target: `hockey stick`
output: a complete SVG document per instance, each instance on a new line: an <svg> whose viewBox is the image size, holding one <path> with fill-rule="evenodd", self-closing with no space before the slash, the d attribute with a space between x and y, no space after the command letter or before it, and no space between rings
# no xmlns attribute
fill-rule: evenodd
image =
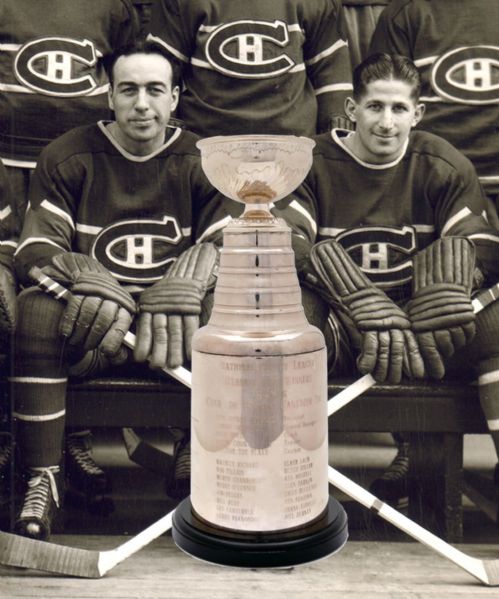
<svg viewBox="0 0 499 599"><path fill-rule="evenodd" d="M84 578L100 578L117 565L166 532L171 529L173 510L141 532L113 550L100 551L69 547L54 543L36 540L0 531L0 564L8 566L19 567Z"/></svg>
<svg viewBox="0 0 499 599"><path fill-rule="evenodd" d="M337 394L328 401L328 416L330 416L364 392L373 386L376 382L371 374L366 374ZM490 304L499 298L499 283L478 294L472 301L473 310L476 315L478 313Z"/></svg>
<svg viewBox="0 0 499 599"><path fill-rule="evenodd" d="M495 586L499 585L499 560L484 560L467 555L441 539L377 498L369 492L330 466L328 466L328 479L331 484L359 503L366 507L410 536L451 561L486 585Z"/></svg>

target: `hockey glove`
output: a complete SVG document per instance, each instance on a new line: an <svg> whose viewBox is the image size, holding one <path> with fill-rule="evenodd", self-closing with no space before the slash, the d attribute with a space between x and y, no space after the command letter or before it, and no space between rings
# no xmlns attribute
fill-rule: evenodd
<svg viewBox="0 0 499 599"><path fill-rule="evenodd" d="M213 287L216 277L215 273L218 261L218 251L213 243L203 243L192 247L182 253L163 278L142 292L139 299L139 315L137 323L137 340L133 356L139 363L148 360L152 368L161 368L167 366L173 368L183 364L185 357L190 361L192 336L199 327L199 316L201 312L201 303L209 289Z"/></svg>
<svg viewBox="0 0 499 599"><path fill-rule="evenodd" d="M0 264L0 332L4 335L8 335L12 334L16 326L17 314L17 306L16 295L17 287L15 279L10 269L5 266Z"/></svg>
<svg viewBox="0 0 499 599"><path fill-rule="evenodd" d="M475 263L474 246L468 239L457 237L445 237L438 240L417 254L413 261L413 295L407 307L414 332L429 375L440 380L445 374L444 358L452 356L455 351L470 342L475 333L474 313L471 301L472 282Z"/></svg>
<svg viewBox="0 0 499 599"><path fill-rule="evenodd" d="M340 306L361 333L361 353L357 362L359 370L362 374L370 373L379 382L399 383L404 369L411 377L420 378L424 376L424 366L413 334L410 329L410 322L404 311L400 308L381 290L374 286L370 280L364 275L339 243L333 240L329 240L316 244L311 250L311 260L322 284L330 295L333 306Z"/></svg>
<svg viewBox="0 0 499 599"><path fill-rule="evenodd" d="M49 264L42 269L44 273L70 288L72 293L63 313L59 328L60 334L67 338L70 345L77 345L88 351L99 347L104 354L112 356L119 351L124 337L130 326L135 309L135 303L132 297L105 268L96 260L83 254L69 252L54 256Z"/></svg>

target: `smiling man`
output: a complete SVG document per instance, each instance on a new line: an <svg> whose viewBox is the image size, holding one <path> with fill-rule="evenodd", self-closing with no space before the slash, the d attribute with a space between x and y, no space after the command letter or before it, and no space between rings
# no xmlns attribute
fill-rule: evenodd
<svg viewBox="0 0 499 599"><path fill-rule="evenodd" d="M298 193L302 202L312 198L317 205L318 243L311 249L311 263L303 278L329 300L330 308L326 333L331 360L330 376L370 372L376 380L398 383L402 376L441 379L449 371L468 377L478 373L481 404L499 448L499 304L495 303L474 317L471 302L472 293L479 287L497 282L499 271L499 236L484 217L485 205L484 196L472 163L445 140L432 134L413 129L423 116L424 106L419 103L420 76L413 62L399 55L373 54L356 68L353 77L354 94L346 100L345 111L356 127L354 132L337 129L315 138L314 165ZM386 500L395 500L404 494L408 461L406 444L402 443L393 468L374 490Z"/></svg>
<svg viewBox="0 0 499 599"><path fill-rule="evenodd" d="M73 291L66 307L32 286L20 294L12 387L18 446L26 475L26 494L15 524L15 532L35 538L48 538L64 493L60 476L61 447L65 422L65 401L68 376L91 376L110 366L122 365L129 371L131 362L146 363L143 369L179 366L190 355L190 338L199 324L201 305L212 279L218 253L211 243L194 244L200 232L199 216L216 193L202 172L195 135L169 125L170 113L177 104L179 89L174 83L171 65L161 46L150 41L124 49L104 60L111 84L109 102L117 119L73 129L48 145L43 151L34 174L29 207L15 259L17 273L24 285L30 286L29 269L35 265ZM96 488L102 492L108 485L104 474L82 447L80 455ZM137 341L133 357L120 344L132 324L136 327Z"/></svg>

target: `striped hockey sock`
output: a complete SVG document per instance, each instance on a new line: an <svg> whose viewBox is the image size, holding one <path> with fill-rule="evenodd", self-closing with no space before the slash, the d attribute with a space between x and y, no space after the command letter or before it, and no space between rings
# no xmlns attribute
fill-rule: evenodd
<svg viewBox="0 0 499 599"><path fill-rule="evenodd" d="M65 420L65 401L67 382L67 367L63 340L58 333L58 327L63 307L55 300L36 290L30 290L20 295L19 306L19 323L15 338L15 348L14 371L11 380L11 392L14 399L14 414L17 442L24 465L28 467L46 467L58 465L61 459Z"/></svg>

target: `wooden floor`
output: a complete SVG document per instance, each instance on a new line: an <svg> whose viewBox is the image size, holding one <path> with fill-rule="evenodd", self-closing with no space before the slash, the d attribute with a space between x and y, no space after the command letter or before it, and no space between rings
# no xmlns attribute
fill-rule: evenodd
<svg viewBox="0 0 499 599"><path fill-rule="evenodd" d="M348 512L350 539L340 553L318 562L290 570L250 570L222 567L198 561L182 553L167 534L132 556L99 580L74 579L31 571L0 567L0 599L28 598L47 599L246 599L315 599L365 599L374 598L404 599L499 598L499 589L483 586L465 571L411 539L361 506L336 494ZM85 513L77 506L67 506L64 525L65 535L53 535L54 542L87 549L106 550L114 548L156 520L173 507L164 494L163 481L139 468L126 463L122 456L116 461L117 451L107 454L108 443L97 449L98 460L112 467L114 510L112 514ZM386 439L371 439L369 450L357 438L340 440L331 449L330 463L365 485L392 457L393 449ZM458 547L467 554L482 558L499 559L499 529L468 501L465 510L464 543ZM491 467L496 457L490 452L489 439L468 440L465 460L470 467Z"/></svg>
<svg viewBox="0 0 499 599"><path fill-rule="evenodd" d="M176 548L170 536L164 536L116 567L101 579L87 580L58 577L29 571L0 568L0 594L1 598L74 599L161 599L324 599L333 597L355 599L383 598L400 599L456 599L488 597L497 598L499 590L482 585L465 572L416 543L361 541L349 541L340 553L315 563L290 570L250 570L222 567L197 561ZM124 541L123 537L80 536L56 537L58 542L96 550L111 549ZM467 545L461 549L478 557L492 557L498 553L496 546Z"/></svg>

